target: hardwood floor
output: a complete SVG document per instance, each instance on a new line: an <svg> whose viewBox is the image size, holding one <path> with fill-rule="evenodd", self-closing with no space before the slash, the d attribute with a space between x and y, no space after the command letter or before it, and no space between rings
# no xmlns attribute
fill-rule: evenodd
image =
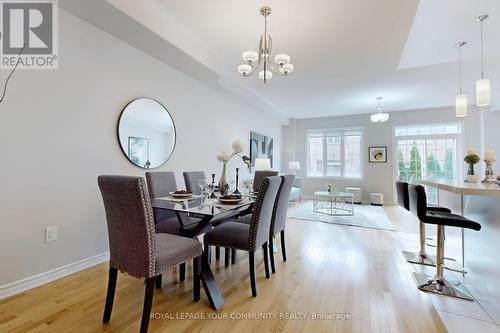
<svg viewBox="0 0 500 333"><path fill-rule="evenodd" d="M289 219L287 227L287 247L288 261L284 263L279 252L275 254L277 271L269 280L265 279L261 250L256 254L258 298L251 297L247 257L246 253L238 252L236 264L224 269L224 260L211 262L215 277L225 298L225 306L217 313L211 309L204 293L199 303L192 303L192 267L188 264L186 281L179 282L177 269L164 274L163 289L154 291L153 312L157 318L150 321L150 332L370 332L447 332L429 295L417 291L411 273L414 268L402 259L400 235L409 232L416 241L416 224L402 217L396 207L385 207L388 216L402 233ZM107 263L97 266L4 300L0 301L0 332L138 332L140 323L144 291L144 281L119 273L115 301L110 323L103 326L102 319L107 283ZM313 314L344 314L348 316L346 320L312 319ZM271 313L278 317L257 320L251 319L232 319L240 316ZM166 319L167 314L174 319Z"/></svg>

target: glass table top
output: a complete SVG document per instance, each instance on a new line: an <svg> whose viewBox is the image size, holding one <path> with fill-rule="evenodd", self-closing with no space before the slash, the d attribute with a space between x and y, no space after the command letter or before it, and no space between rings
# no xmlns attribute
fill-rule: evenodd
<svg viewBox="0 0 500 333"><path fill-rule="evenodd" d="M214 216L235 210L240 210L245 209L249 206L254 203L254 199L245 196L242 201L236 204L222 204L216 199L208 199L197 197L180 201L178 200L173 201L174 199L170 197L165 197L163 198L158 198L152 199L152 207L162 209L193 214L210 216Z"/></svg>
<svg viewBox="0 0 500 333"><path fill-rule="evenodd" d="M334 192L320 191L316 191L318 192L314 192L314 196L323 197L332 197L345 198L349 198L353 197L353 193L344 192L332 191Z"/></svg>

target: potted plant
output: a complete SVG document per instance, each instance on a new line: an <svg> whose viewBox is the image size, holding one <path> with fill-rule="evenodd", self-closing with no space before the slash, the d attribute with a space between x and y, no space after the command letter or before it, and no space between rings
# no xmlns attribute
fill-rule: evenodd
<svg viewBox="0 0 500 333"><path fill-rule="evenodd" d="M478 156L474 150L469 150L464 158L464 160L468 165L467 177L466 177L465 181L468 182L476 182L480 179L475 174L474 169L474 165L478 163L480 161L480 157Z"/></svg>

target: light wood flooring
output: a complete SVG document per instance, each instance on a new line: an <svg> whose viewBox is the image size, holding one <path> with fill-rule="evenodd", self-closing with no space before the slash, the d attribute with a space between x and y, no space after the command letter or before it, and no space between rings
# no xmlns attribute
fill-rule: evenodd
<svg viewBox="0 0 500 333"><path fill-rule="evenodd" d="M159 316L171 315L174 319L151 319L149 332L385 332L443 332L447 331L430 296L417 290L411 274L414 268L405 262L401 254L402 245L409 239L416 242L417 224L396 207L385 207L386 213L395 225L397 232L345 226L298 220L289 220L287 226L287 263L281 261L281 253L276 253L277 271L269 280L265 278L261 253L257 256L258 298L251 297L247 255L239 251L235 265L225 268L223 257L219 262L212 261L212 268L225 300L223 309L216 313L209 306L204 291L200 303L192 303L191 265L185 282L179 283L177 269L165 274L163 288L155 291L152 311ZM105 325L101 323L107 284L107 264L102 264L1 301L0 302L0 332L138 332L140 323L144 286L142 281L123 274L119 274L114 306L110 323ZM276 313L277 318L261 319L231 319L243 315ZM344 320L324 319L312 319L313 314L345 314L349 318ZM181 319L182 315L203 317L203 319Z"/></svg>

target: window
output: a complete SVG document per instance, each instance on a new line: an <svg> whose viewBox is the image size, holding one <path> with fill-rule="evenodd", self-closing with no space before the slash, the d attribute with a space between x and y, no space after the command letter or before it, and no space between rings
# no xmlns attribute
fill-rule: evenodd
<svg viewBox="0 0 500 333"><path fill-rule="evenodd" d="M328 177L351 178L361 178L362 174L361 154L362 134L362 129L321 129L317 130L309 130L307 133L307 177Z"/></svg>
<svg viewBox="0 0 500 333"><path fill-rule="evenodd" d="M397 171L397 178L401 180L410 181L419 179L457 181L461 176L461 171L459 163L460 157L456 155L461 151L462 132L462 128L461 124L436 124L425 126L414 126L396 127L394 133L397 146L398 162L396 165ZM428 188L429 202L435 202L437 194L434 189Z"/></svg>

